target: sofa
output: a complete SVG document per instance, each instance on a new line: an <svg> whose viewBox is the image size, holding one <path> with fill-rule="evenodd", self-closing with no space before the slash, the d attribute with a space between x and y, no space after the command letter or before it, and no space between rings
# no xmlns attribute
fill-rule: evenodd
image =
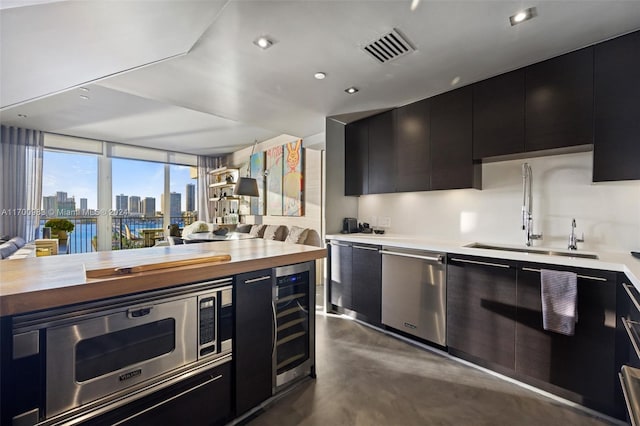
<svg viewBox="0 0 640 426"><path fill-rule="evenodd" d="M257 225L245 224L238 224L233 232L242 233L248 233L257 238L267 239L291 243L317 246L321 246L321 241L318 233L312 229L295 226L256 224ZM198 221L190 225L185 226L180 237L176 236L168 236L167 241L168 245L173 245L186 243L183 237L195 232L217 232L220 228L215 224Z"/></svg>

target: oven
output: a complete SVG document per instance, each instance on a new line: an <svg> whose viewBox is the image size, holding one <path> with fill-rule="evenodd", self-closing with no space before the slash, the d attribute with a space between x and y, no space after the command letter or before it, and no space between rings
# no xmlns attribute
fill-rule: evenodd
<svg viewBox="0 0 640 426"><path fill-rule="evenodd" d="M33 420L42 421L77 413L87 416L85 411L100 407L102 413L114 402L122 405L139 394L145 394L170 382L172 377L186 371L196 375L199 366L210 367L210 361L226 356L231 357L233 324L232 280L230 278L189 285L175 289L113 299L75 307L16 317L13 326L14 343L22 348L17 357L37 355L44 368L45 394L38 403L37 410L31 410ZM35 343L29 349L29 340Z"/></svg>

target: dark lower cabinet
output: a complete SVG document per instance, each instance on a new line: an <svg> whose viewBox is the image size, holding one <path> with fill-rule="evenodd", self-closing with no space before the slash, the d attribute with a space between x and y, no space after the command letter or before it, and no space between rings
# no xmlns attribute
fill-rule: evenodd
<svg viewBox="0 0 640 426"><path fill-rule="evenodd" d="M381 324L382 262L379 246L363 244L350 243L332 240L329 245L329 268L331 304L339 308L348 310L356 313L358 319L377 325Z"/></svg>
<svg viewBox="0 0 640 426"><path fill-rule="evenodd" d="M431 154L431 190L467 188L481 188L481 172L480 165L473 164L472 125L472 87L468 86L430 98Z"/></svg>
<svg viewBox="0 0 640 426"><path fill-rule="evenodd" d="M470 360L501 371L515 369L515 354L516 280L516 269L513 264L494 259L474 258L459 256L452 256L448 258L447 275L447 343L451 353Z"/></svg>
<svg viewBox="0 0 640 426"><path fill-rule="evenodd" d="M532 378L542 383L548 383L576 394L579 396L564 395L587 406L612 415L620 416L620 407L615 397L617 385L617 375L615 367L616 323L616 273L593 270L578 270L578 304L577 309L578 319L573 336L568 336L543 329L540 274L538 271L546 265L527 265L518 270L516 344L516 374ZM549 269L568 269L547 265Z"/></svg>
<svg viewBox="0 0 640 426"><path fill-rule="evenodd" d="M593 47L589 47L538 63L525 68L526 91L525 126L525 151L534 151L566 147L593 143Z"/></svg>
<svg viewBox="0 0 640 426"><path fill-rule="evenodd" d="M271 397L273 382L273 366L272 359L275 329L275 322L272 305L273 295L273 278L271 269L236 275L235 294L236 319L233 356L235 365L235 415L239 416Z"/></svg>
<svg viewBox="0 0 640 426"><path fill-rule="evenodd" d="M640 132L640 111L637 106L640 96L640 81L637 77L640 73L640 31L599 44L595 48L595 107L593 181L640 180L640 144L637 139Z"/></svg>
<svg viewBox="0 0 640 426"><path fill-rule="evenodd" d="M353 308L358 314L362 314L368 322L376 324L381 324L381 300L382 286L381 282L382 260L379 250L380 246L375 246L359 244L353 244L352 249L352 288Z"/></svg>
<svg viewBox="0 0 640 426"><path fill-rule="evenodd" d="M331 241L329 245L329 262L330 272L329 276L331 289L330 294L331 304L347 309L353 309L352 294L352 248L350 243L335 241Z"/></svg>
<svg viewBox="0 0 640 426"><path fill-rule="evenodd" d="M99 417L91 419L84 424L95 426L105 426L115 424L133 426L162 425L173 426L181 426L186 424L198 426L222 425L232 419L231 411L231 361L229 361L168 388L136 401Z"/></svg>

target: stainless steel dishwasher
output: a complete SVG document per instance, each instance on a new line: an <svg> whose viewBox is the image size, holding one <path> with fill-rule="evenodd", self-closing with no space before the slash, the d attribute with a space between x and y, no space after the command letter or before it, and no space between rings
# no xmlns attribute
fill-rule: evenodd
<svg viewBox="0 0 640 426"><path fill-rule="evenodd" d="M437 344L442 346L446 346L446 254L384 246L382 252L382 324Z"/></svg>

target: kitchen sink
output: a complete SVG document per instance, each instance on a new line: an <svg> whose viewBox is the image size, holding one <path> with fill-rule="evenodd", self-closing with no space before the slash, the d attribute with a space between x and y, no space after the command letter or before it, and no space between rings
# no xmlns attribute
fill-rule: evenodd
<svg viewBox="0 0 640 426"><path fill-rule="evenodd" d="M588 253L572 252L557 251L545 249L527 248L514 247L495 245L480 243L475 242L467 245L464 247L483 249L497 250L506 251L526 253L547 255L552 256L559 256L590 259L598 259L597 255Z"/></svg>

